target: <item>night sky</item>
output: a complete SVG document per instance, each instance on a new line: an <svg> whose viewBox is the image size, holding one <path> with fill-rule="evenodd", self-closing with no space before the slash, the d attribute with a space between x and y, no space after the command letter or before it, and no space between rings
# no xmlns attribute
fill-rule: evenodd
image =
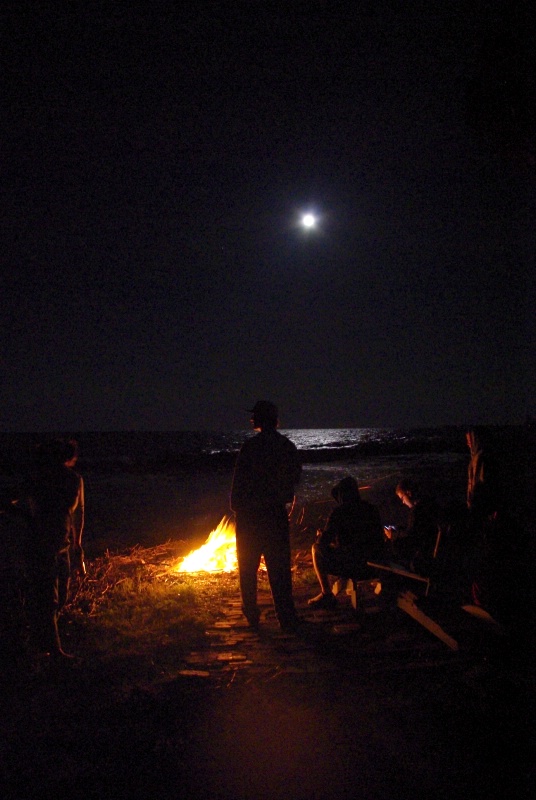
<svg viewBox="0 0 536 800"><path fill-rule="evenodd" d="M534 140L532 4L527 2L391 0L343 2L87 2L21 3L2 10L2 246L1 429L9 431L234 429L248 427L247 409L260 397L280 405L282 427L400 427L475 423L519 423L536 414L534 326ZM318 215L317 227L305 231L298 222L306 210Z"/></svg>

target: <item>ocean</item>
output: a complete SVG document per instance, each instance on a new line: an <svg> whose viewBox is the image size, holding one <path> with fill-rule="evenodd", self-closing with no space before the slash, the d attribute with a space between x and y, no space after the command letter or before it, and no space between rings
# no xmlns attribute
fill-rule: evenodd
<svg viewBox="0 0 536 800"><path fill-rule="evenodd" d="M201 542L229 511L229 493L235 459L242 443L253 431L130 432L62 432L77 439L80 447L79 470L84 477L86 493L86 547L90 555L137 545L147 546L177 539ZM402 524L405 512L395 495L396 484L401 478L411 476L418 479L444 505L464 503L468 455L463 426L402 430L379 428L280 430L298 446L303 461L303 474L296 496L296 514L306 511L312 527L322 527L331 509L331 487L348 473L357 478L365 498L378 505L384 524ZM29 433L0 433L0 489L7 494L19 482L30 464L34 445L59 434ZM501 443L501 453L509 463L505 473L513 475L518 468L520 443L526 439L522 428L494 428Z"/></svg>
<svg viewBox="0 0 536 800"><path fill-rule="evenodd" d="M80 468L93 471L133 471L137 470L164 471L198 468L217 468L233 462L242 443L246 437L253 435L252 431L229 431L142 432L138 431L45 433L0 433L0 473L11 467L23 467L31 458L32 451L36 444L59 435L76 438L80 445ZM384 428L320 429L281 429L296 445L302 454L303 462L319 462L363 456L423 452L459 451L465 448L464 428L455 427L401 430Z"/></svg>

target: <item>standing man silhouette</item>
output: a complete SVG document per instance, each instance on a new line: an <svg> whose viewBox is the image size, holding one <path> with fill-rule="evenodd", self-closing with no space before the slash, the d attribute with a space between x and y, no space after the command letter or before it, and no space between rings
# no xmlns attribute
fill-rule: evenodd
<svg viewBox="0 0 536 800"><path fill-rule="evenodd" d="M27 608L32 632L40 649L56 656L67 656L62 647L58 625L58 617L68 598L71 571L73 567L81 572L85 570L82 545L82 537L84 525L84 480L74 469L78 456L78 444L74 441L56 440L37 450L33 471L25 487L26 500L29 511L29 529L30 535L27 545L27 568L30 582Z"/></svg>
<svg viewBox="0 0 536 800"><path fill-rule="evenodd" d="M296 486L301 476L301 464L296 446L286 437L277 431L279 420L278 408L271 401L257 401L251 412L251 423L257 434L245 441L239 453L235 468L231 493L231 507L236 517L236 537L242 610L250 626L257 629L261 613L257 603L257 574L261 556L265 559L276 615L283 631L295 630L297 620L292 593L290 561L290 540L287 504L292 503Z"/></svg>

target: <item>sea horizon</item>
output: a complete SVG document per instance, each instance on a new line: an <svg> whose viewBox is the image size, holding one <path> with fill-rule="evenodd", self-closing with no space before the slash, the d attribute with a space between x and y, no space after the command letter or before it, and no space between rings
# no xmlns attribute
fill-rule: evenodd
<svg viewBox="0 0 536 800"><path fill-rule="evenodd" d="M0 473L6 474L27 467L38 444L58 436L75 438L79 444L79 467L85 471L179 471L220 469L231 466L245 438L255 435L252 429L235 430L177 431L66 431L0 432ZM296 444L304 463L317 463L366 457L426 453L467 453L465 437L466 426L450 426L402 428L363 427L353 428L281 428L280 432L288 437ZM493 426L501 442L512 443L522 441L523 426Z"/></svg>

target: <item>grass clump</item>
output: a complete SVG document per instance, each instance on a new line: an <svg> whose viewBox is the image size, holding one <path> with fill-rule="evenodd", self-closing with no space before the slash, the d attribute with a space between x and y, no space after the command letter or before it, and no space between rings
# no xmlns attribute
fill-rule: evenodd
<svg viewBox="0 0 536 800"><path fill-rule="evenodd" d="M143 658L166 665L180 666L180 661L193 649L200 646L206 638L206 628L222 617L221 602L223 597L237 592L237 576L179 574L175 568L180 558L180 542L151 548L142 548L138 546L123 554L107 554L87 564L87 574L75 585L72 599L66 611L69 633L77 642L72 643L77 651L83 650L86 657L96 657L108 660Z"/></svg>
<svg viewBox="0 0 536 800"><path fill-rule="evenodd" d="M73 585L72 599L65 611L62 626L70 640L68 648L86 660L104 663L118 676L127 669L131 677L148 671L171 674L185 665L188 654L208 644L207 628L224 618L221 602L226 598L239 599L238 578L237 573L178 573L177 566L183 556L184 542L175 542L148 548L135 547L126 552L115 554L109 552L87 564L87 575ZM310 549L295 550L293 557L293 584L298 590L317 582L311 567ZM260 571L259 582L267 581L266 573Z"/></svg>
<svg viewBox="0 0 536 800"><path fill-rule="evenodd" d="M91 626L99 630L98 642L101 647L104 637L107 641L106 646L122 644L123 648L150 648L173 637L179 644L182 640L186 647L191 637L201 635L210 621L210 616L207 611L198 601L194 587L190 586L180 587L169 584L158 584L135 577L124 580L109 594L108 599L91 619Z"/></svg>

